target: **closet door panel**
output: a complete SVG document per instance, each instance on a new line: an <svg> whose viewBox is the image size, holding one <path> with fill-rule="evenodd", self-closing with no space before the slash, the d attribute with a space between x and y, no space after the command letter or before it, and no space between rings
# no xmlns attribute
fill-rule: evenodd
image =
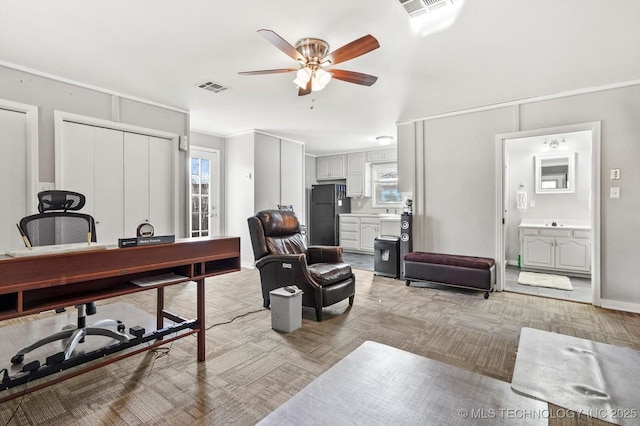
<svg viewBox="0 0 640 426"><path fill-rule="evenodd" d="M304 217L304 172L303 168L304 160L304 149L303 145L298 143L282 140L281 143L281 179L280 183L281 191L281 204L288 205L292 205L301 222Z"/></svg>
<svg viewBox="0 0 640 426"><path fill-rule="evenodd" d="M94 203L95 209L94 216L96 223L96 236L98 242L116 244L119 238L125 237L123 230L124 224L123 214L124 178L123 142L124 136L122 131L100 128L96 127L94 131L94 184L95 198Z"/></svg>
<svg viewBox="0 0 640 426"><path fill-rule="evenodd" d="M149 137L142 135L130 133L124 133L124 234L127 236L135 236L138 225L149 220Z"/></svg>
<svg viewBox="0 0 640 426"><path fill-rule="evenodd" d="M6 250L22 248L24 244L15 225L23 217L35 212L27 211L27 207L31 202L26 199L27 189L27 181L25 172L28 168L26 150L27 146L26 131L26 115L23 113L0 109L0 201L0 251L2 255Z"/></svg>
<svg viewBox="0 0 640 426"><path fill-rule="evenodd" d="M61 181L56 183L56 189L74 191L83 194L86 198L86 202L84 207L81 212L92 215L95 213L95 204L94 182L93 178L94 172L94 127L70 122L64 122L63 133L62 160Z"/></svg>
<svg viewBox="0 0 640 426"><path fill-rule="evenodd" d="M255 212L268 209L277 209L278 204L281 204L280 179L280 140L271 136L260 134L256 134L255 139L255 163L254 167L255 179L254 206Z"/></svg>
<svg viewBox="0 0 640 426"><path fill-rule="evenodd" d="M171 140L154 137L149 137L149 194L150 198L149 203L149 219L154 228L156 235L169 235L174 234L173 223L173 190L172 183L174 179L170 165L172 164L172 145Z"/></svg>

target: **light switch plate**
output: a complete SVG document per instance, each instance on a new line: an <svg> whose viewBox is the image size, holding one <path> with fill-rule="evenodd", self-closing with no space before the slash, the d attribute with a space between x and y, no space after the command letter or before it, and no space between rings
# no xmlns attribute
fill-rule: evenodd
<svg viewBox="0 0 640 426"><path fill-rule="evenodd" d="M620 169L618 168L612 168L611 170L610 179L613 180L619 180L620 178Z"/></svg>
<svg viewBox="0 0 640 426"><path fill-rule="evenodd" d="M532 208L535 208L535 200L530 200L529 202L529 206Z"/></svg>
<svg viewBox="0 0 640 426"><path fill-rule="evenodd" d="M610 198L620 198L620 187L611 187L610 190Z"/></svg>

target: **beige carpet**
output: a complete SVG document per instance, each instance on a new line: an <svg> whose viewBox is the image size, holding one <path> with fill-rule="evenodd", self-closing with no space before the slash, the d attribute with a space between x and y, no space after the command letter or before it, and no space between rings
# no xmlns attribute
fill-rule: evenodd
<svg viewBox="0 0 640 426"><path fill-rule="evenodd" d="M196 363L196 338L185 338L166 345L167 350L137 355L27 395L18 409L20 398L0 404L0 425L4 426L17 408L9 426L179 425L183 424L253 426L366 341L374 341L511 384L521 327L529 327L640 350L640 315L599 308L587 304L506 292L495 292L486 301L479 292L448 287L439 289L407 287L403 281L374 275L368 271L356 270L356 298L351 309L346 300L325 309L323 322L316 322L314 308L302 308L302 327L290 333L272 331L270 311L262 309L259 271L244 270L206 279L206 328L220 323L206 332L206 362ZM195 315L196 285L186 284L165 288L166 309L189 318ZM549 426L608 426L606 422L549 405ZM156 291L144 291L100 302L99 312L103 304L123 301L153 315L156 308ZM56 315L48 313L0 321L0 338L5 327ZM227 323L232 318L255 310L260 310ZM395 407L385 402L380 409L389 410ZM432 394L426 392L420 395L428 402ZM0 370L10 361L2 359ZM481 411L482 406L469 407Z"/></svg>
<svg viewBox="0 0 640 426"><path fill-rule="evenodd" d="M520 272L518 279L518 284L533 286L558 289L563 290L572 291L573 289L569 277L564 276L549 274L529 272Z"/></svg>

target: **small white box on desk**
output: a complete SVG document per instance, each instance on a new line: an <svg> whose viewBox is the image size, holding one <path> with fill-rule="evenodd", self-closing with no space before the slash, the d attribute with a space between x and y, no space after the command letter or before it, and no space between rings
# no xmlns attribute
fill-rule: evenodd
<svg viewBox="0 0 640 426"><path fill-rule="evenodd" d="M270 299L272 326L274 330L286 332L290 332L300 327L302 322L302 290L298 289L293 293L286 291L283 286L270 292Z"/></svg>

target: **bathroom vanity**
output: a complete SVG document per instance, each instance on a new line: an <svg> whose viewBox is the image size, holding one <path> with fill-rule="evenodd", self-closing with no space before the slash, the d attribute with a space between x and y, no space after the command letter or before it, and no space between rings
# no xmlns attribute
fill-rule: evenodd
<svg viewBox="0 0 640 426"><path fill-rule="evenodd" d="M589 221L575 221L523 220L519 227L521 251L521 267L525 270L542 270L552 272L561 272L572 275L584 276L591 274L591 229Z"/></svg>

